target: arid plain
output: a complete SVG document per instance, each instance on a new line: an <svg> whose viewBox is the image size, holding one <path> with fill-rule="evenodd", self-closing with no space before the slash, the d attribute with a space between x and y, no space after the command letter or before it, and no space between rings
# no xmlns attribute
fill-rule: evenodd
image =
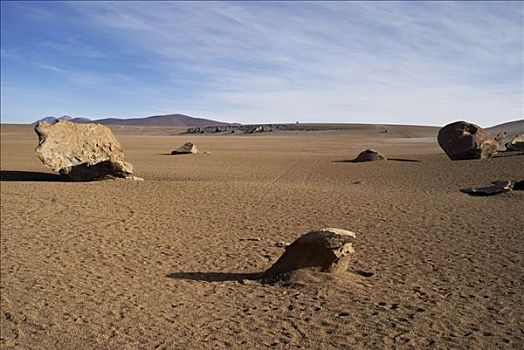
<svg viewBox="0 0 524 350"><path fill-rule="evenodd" d="M38 140L31 126L2 125L1 136L1 349L252 349L263 348L288 349L426 349L524 349L524 242L524 193L515 191L491 197L473 197L458 191L466 187L486 185L498 179L523 179L524 156L503 154L487 160L450 161L436 143L437 128L388 126L388 134L373 126L333 131L294 131L245 136L208 136L180 135L182 129L146 127L111 127L142 181L116 180L81 183L63 182L40 162L34 152ZM286 284L265 284L249 278L266 269L284 252L277 242L290 242L307 231L324 227L344 228L356 232L354 259L346 276L334 278L320 275ZM356 163L347 162L369 146L385 153L391 160L384 162ZM189 140L209 154L173 156L169 152Z"/></svg>

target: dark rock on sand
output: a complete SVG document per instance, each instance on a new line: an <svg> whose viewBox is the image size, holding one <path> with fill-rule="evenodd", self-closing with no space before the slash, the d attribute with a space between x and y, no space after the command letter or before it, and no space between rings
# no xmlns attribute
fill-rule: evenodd
<svg viewBox="0 0 524 350"><path fill-rule="evenodd" d="M299 270L306 269L337 274L347 271L354 250L351 241L356 237L353 232L341 229L331 228L325 228L323 229L309 232L302 236L286 247L283 255L263 274L262 278L272 278L284 274Z"/></svg>
<svg viewBox="0 0 524 350"><path fill-rule="evenodd" d="M514 182L510 181L493 181L492 185L484 187L474 188L461 189L460 191L471 195L482 196L489 196L510 191L513 189Z"/></svg>
<svg viewBox="0 0 524 350"><path fill-rule="evenodd" d="M359 154L353 161L353 162L357 162L378 161L383 161L388 159L384 156L384 155L377 151L373 149L367 149Z"/></svg>
<svg viewBox="0 0 524 350"><path fill-rule="evenodd" d="M524 134L521 134L517 135L509 142L505 145L507 150L510 151L524 151Z"/></svg>
<svg viewBox="0 0 524 350"><path fill-rule="evenodd" d="M503 133L499 134L496 138L492 137L489 133L477 125L463 121L459 121L447 125L440 129L438 136L438 142L440 146L450 159L455 160L480 159L486 159L491 157L496 153L498 145L498 140L503 138Z"/></svg>

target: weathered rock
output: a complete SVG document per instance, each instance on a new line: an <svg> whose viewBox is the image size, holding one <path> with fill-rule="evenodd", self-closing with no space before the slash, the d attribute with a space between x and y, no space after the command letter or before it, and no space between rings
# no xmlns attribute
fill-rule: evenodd
<svg viewBox="0 0 524 350"><path fill-rule="evenodd" d="M517 135L509 142L505 145L507 150L510 151L524 151L524 134L521 134Z"/></svg>
<svg viewBox="0 0 524 350"><path fill-rule="evenodd" d="M496 153L498 145L498 141L486 131L477 125L462 121L458 121L447 125L440 129L438 135L438 142L440 146L450 159L455 160L480 159L486 159L491 157Z"/></svg>
<svg viewBox="0 0 524 350"><path fill-rule="evenodd" d="M509 180L499 180L497 181L493 181L492 185L484 187L475 188L471 188L461 189L461 192L476 196L489 196L507 192L512 191L524 191L524 180L517 180L513 181Z"/></svg>
<svg viewBox="0 0 524 350"><path fill-rule="evenodd" d="M133 176L132 164L116 160L118 161L105 161L92 165L85 163L80 164L71 168L70 172L66 174L72 181L86 181L107 179L120 178L127 178L137 180L144 180L140 178Z"/></svg>
<svg viewBox="0 0 524 350"><path fill-rule="evenodd" d="M172 155L183 154L188 154L199 153L199 151L197 147L192 143L190 142L188 142L176 149L171 152Z"/></svg>
<svg viewBox="0 0 524 350"><path fill-rule="evenodd" d="M524 180L518 180L514 182L513 186L513 190L518 191L524 191Z"/></svg>
<svg viewBox="0 0 524 350"><path fill-rule="evenodd" d="M388 159L384 156L384 155L377 151L373 149L367 149L359 154L353 161L353 162L357 162L378 161L383 161Z"/></svg>
<svg viewBox="0 0 524 350"><path fill-rule="evenodd" d="M245 132L246 134L250 134L264 132L265 130L263 126L256 126L250 129Z"/></svg>
<svg viewBox="0 0 524 350"><path fill-rule="evenodd" d="M263 275L264 278L270 278L298 270L307 269L338 274L347 270L351 257L354 252L351 241L356 237L353 232L345 230L333 228L324 228L324 229L312 231L302 236L289 245L285 247L285 252Z"/></svg>
<svg viewBox="0 0 524 350"><path fill-rule="evenodd" d="M65 121L59 121L53 124L45 122L40 122L35 125L35 131L39 138L39 144L35 151L37 155L44 164L53 170L67 176L74 181L87 181L108 178L122 178L141 179L132 175L133 171L131 164L124 162L124 154L122 148L109 128L99 124L82 124Z"/></svg>
<svg viewBox="0 0 524 350"><path fill-rule="evenodd" d="M489 186L477 188L473 188L461 189L460 191L471 195L482 196L489 196L510 191L513 189L514 182L510 181L495 181Z"/></svg>
<svg viewBox="0 0 524 350"><path fill-rule="evenodd" d="M204 133L204 130L199 127L193 127L195 128L190 128L185 132L190 133Z"/></svg>
<svg viewBox="0 0 524 350"><path fill-rule="evenodd" d="M503 132L499 132L494 138L496 142L500 144L501 141L507 136L507 132L505 131L501 131Z"/></svg>

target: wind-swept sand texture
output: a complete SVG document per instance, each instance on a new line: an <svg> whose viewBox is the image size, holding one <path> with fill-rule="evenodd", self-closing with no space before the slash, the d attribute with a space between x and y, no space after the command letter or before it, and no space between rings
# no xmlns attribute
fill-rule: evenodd
<svg viewBox="0 0 524 350"><path fill-rule="evenodd" d="M523 178L524 156L505 153L488 160L450 161L438 147L435 128L405 128L388 126L388 134L374 128L325 132L287 132L249 136L169 136L170 131L112 127L142 182L121 180L85 183L67 183L47 170L34 154L37 139L30 126L1 126L1 349L256 349L260 348L293 349L467 348L472 349L524 349L523 295L524 285L524 192L515 191L491 197L471 197L458 189L485 185L500 179ZM268 268L284 251L275 242L291 242L311 229L336 226L358 233L348 276L330 279L326 276L305 276L288 285L260 283L249 279ZM212 153L173 158L168 152L189 140ZM387 162L350 163L365 148L374 148L389 157Z"/></svg>

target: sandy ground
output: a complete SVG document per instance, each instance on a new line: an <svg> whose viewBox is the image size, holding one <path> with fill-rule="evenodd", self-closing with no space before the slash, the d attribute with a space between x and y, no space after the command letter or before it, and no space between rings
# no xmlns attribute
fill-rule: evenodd
<svg viewBox="0 0 524 350"><path fill-rule="evenodd" d="M49 172L33 154L38 139L29 126L1 126L1 349L255 349L259 348L300 349L520 349L524 348L523 296L524 284L524 192L514 192L492 197L474 198L458 191L463 187L487 185L493 180L524 178L524 156L503 156L483 161L449 161L435 143L436 128L392 129L386 135L372 130L268 134L249 136L173 136L151 132L133 132L133 128L114 129L142 182L121 180L85 183L65 183ZM265 270L284 252L275 242L291 241L310 230L327 226L349 229L359 234L354 246L356 253L348 274L335 280L323 275L289 285L263 284L249 279L250 274ZM398 160L359 164L346 162L371 146ZM173 157L167 153L189 140L212 153Z"/></svg>

